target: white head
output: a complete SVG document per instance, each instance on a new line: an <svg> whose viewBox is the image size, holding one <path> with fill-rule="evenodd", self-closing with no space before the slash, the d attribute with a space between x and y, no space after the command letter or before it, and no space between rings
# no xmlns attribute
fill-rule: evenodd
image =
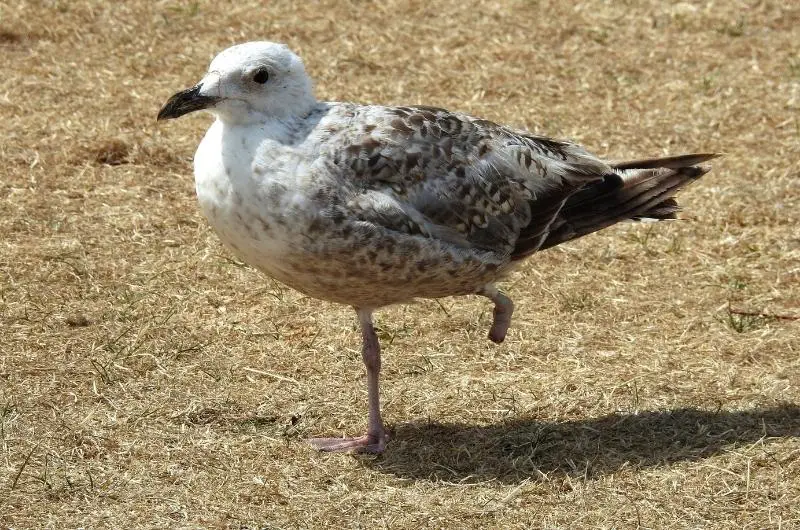
<svg viewBox="0 0 800 530"><path fill-rule="evenodd" d="M215 57L211 63L207 73L196 86L173 95L159 112L158 120L176 118L193 111L206 109L225 122L243 124L264 121L271 118L284 119L305 114L316 104L311 83L300 58L285 45L264 41L245 43L228 48Z"/></svg>

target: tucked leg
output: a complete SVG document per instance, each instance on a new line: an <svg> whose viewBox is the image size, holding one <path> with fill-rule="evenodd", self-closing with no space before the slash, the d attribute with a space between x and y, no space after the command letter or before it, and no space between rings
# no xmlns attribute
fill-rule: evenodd
<svg viewBox="0 0 800 530"><path fill-rule="evenodd" d="M514 307L513 302L493 285L487 285L477 293L488 298L494 302L495 306L493 312L493 322L488 336L494 343L503 343L510 325Z"/></svg>
<svg viewBox="0 0 800 530"><path fill-rule="evenodd" d="M354 438L314 438L309 441L321 451L334 452L356 451L361 452L380 453L384 451L388 439L381 417L379 399L379 374L381 366L380 349L380 344L372 322L372 310L362 309L357 309L363 338L362 355L367 372L368 398L368 429L366 435Z"/></svg>

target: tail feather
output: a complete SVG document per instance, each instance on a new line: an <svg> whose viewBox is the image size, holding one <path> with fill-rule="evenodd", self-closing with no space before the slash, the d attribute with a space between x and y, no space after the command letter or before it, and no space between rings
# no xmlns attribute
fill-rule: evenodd
<svg viewBox="0 0 800 530"><path fill-rule="evenodd" d="M675 219L679 208L674 196L680 189L710 171L709 167L696 165L720 156L715 154L692 154L658 159L650 159L610 164L615 172L605 176L600 180L592 182L568 197L547 229L547 233L532 245L532 240L519 241L512 258L519 259L530 254L597 231L622 221L650 219L656 220Z"/></svg>
<svg viewBox="0 0 800 530"><path fill-rule="evenodd" d="M722 155L718 153L697 153L695 154L681 155L668 157L644 159L616 162L611 162L610 166L617 170L634 169L653 169L660 168L679 169L699 165Z"/></svg>
<svg viewBox="0 0 800 530"><path fill-rule="evenodd" d="M680 208L677 202L674 198L670 198L663 201L646 212L646 215L632 217L633 220L639 221L644 219L663 220L676 219L678 215L676 215Z"/></svg>

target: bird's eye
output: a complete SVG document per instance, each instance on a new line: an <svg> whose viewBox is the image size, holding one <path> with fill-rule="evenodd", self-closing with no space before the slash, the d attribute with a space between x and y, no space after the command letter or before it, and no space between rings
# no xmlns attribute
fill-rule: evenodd
<svg viewBox="0 0 800 530"><path fill-rule="evenodd" d="M268 81L269 77L269 73L266 68L260 68L255 71L253 77L253 81L259 84L264 84Z"/></svg>

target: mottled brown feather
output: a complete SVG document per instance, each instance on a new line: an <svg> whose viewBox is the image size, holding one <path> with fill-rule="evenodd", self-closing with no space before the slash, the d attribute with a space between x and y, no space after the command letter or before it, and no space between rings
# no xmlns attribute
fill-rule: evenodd
<svg viewBox="0 0 800 530"><path fill-rule="evenodd" d="M566 198L576 190L612 169L574 144L513 130L487 120L482 120L432 107L360 107L354 109L355 119L365 123L358 133L337 139L346 146L349 162L355 193L370 199L352 202L353 214L363 220L377 223L389 229L406 230L404 217L411 218L422 234L447 233L450 241L492 252L501 257L511 257L519 238L539 237L544 233Z"/></svg>
<svg viewBox="0 0 800 530"><path fill-rule="evenodd" d="M345 144L355 199L348 202L348 215L403 233L442 238L452 244L492 252L497 258L518 260L532 253L581 236L626 219L672 219L678 208L672 196L679 188L706 172L693 166L716 157L712 154L697 154L605 164L573 143L516 131L489 121L432 107L353 107L350 112L364 127L339 138L338 146Z"/></svg>

